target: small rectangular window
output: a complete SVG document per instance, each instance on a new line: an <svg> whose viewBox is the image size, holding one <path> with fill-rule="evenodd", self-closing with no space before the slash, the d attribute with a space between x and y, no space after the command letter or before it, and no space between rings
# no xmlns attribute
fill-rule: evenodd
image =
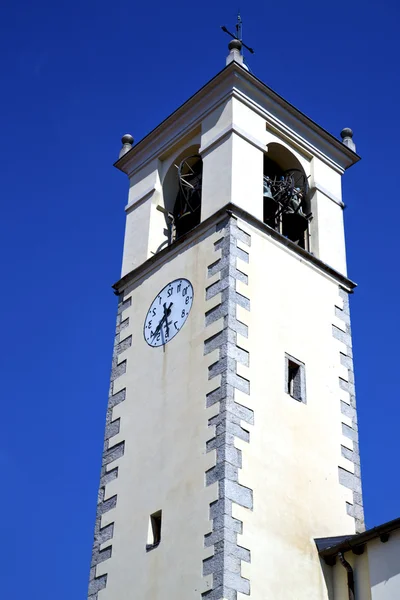
<svg viewBox="0 0 400 600"><path fill-rule="evenodd" d="M152 514L149 519L148 536L146 547L146 550L150 550L157 547L160 543L161 539L162 513L161 510Z"/></svg>
<svg viewBox="0 0 400 600"><path fill-rule="evenodd" d="M285 358L285 388L286 393L298 401L304 403L306 402L305 385L305 368L304 364L286 353Z"/></svg>

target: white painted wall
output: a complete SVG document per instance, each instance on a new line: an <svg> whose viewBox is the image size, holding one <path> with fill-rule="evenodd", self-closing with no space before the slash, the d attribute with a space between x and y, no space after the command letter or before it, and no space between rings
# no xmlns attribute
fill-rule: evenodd
<svg viewBox="0 0 400 600"><path fill-rule="evenodd" d="M259 230L241 221L240 226L251 235L250 262L245 266L238 262L238 267L249 274L249 284L243 292L250 298L251 313L238 308L238 319L249 325L249 339L239 338L238 343L250 352L250 368L238 366L238 372L252 382L250 398L237 392L239 402L255 411L255 427L251 428L249 444L237 442L243 453L243 468L239 473L239 482L253 490L254 511L234 506L234 516L243 521L243 533L238 543L251 550L251 564L242 563L242 575L250 579L253 598L275 597L302 600L321 600L329 598L314 541L315 537L354 533L354 520L346 514L346 501L352 502L352 493L338 483L338 465L342 463L340 448L342 442L339 380L341 343L332 337L335 307L339 300L337 283ZM131 291L132 305L123 315L131 320L122 337L133 336L133 345L118 358L127 361L127 373L116 380L114 392L127 387L127 399L113 410L113 419L121 417L121 431L113 441L125 440L125 454L119 461L119 478L107 485L106 498L118 493L117 507L104 515L102 525L115 521L112 558L98 566L97 575L108 573L107 588L99 594L99 599L128 598L126 590L136 590L136 595L154 600L179 597L197 599L205 584L201 571L202 560L206 557L203 535L209 530L208 505L216 496L216 485L206 488L203 473L215 463L213 453L204 454L210 410L205 410L205 395L218 384L207 380L208 367L217 357L203 356L204 342L213 332L204 328L204 315L219 298L206 302L207 266L216 260L213 244L220 234L206 234L149 274ZM165 348L152 349L144 342L142 330L147 310L158 291L170 281L184 276L193 283L195 296L192 311L183 329ZM299 403L285 393L285 352L305 363L307 404ZM160 546L149 553L145 552L149 515L163 509L163 532Z"/></svg>
<svg viewBox="0 0 400 600"><path fill-rule="evenodd" d="M159 169L160 165L158 160L156 159L146 165L136 173L130 180L130 184L128 200L126 208L126 222L121 277L125 275L148 259L150 255L149 243L151 226L151 205L158 202L160 192Z"/></svg>
<svg viewBox="0 0 400 600"><path fill-rule="evenodd" d="M244 522L243 535L239 543L251 550L251 565L243 564L242 574L250 579L253 598L275 598L303 600L321 600L328 597L314 538L335 535L354 533L354 520L346 514L346 501L352 502L351 492L338 483L338 466L341 460L341 423L339 379L340 367L340 343L332 337L332 325L338 297L337 284L262 233L241 223L242 227L252 235L250 262L248 267L251 310L248 314L249 338L240 342L250 351L250 367L247 372L251 383L250 407L254 410L255 424L250 433L250 444L240 444L243 454L243 466L239 479L240 483L254 490L254 511L235 507L235 516ZM284 387L285 352L305 363L307 404L299 403L286 393Z"/></svg>
<svg viewBox="0 0 400 600"><path fill-rule="evenodd" d="M106 498L118 494L117 507L103 515L102 526L115 521L112 558L97 566L97 576L108 572L107 587L99 593L99 600L129 600L136 598L159 600L177 598L198 600L208 580L202 577L202 561L207 555L204 546L204 535L210 531L209 504L218 498L216 485L205 488L205 472L215 464L215 455L204 451L209 434L208 421L214 409L205 409L206 395L212 389L208 380L208 366L214 358L204 355L205 315L213 303L205 301L205 283L208 265L215 261L214 243L219 235L214 233L186 249L144 278L126 297L132 297L132 306L122 313L124 319L129 317L129 326L123 330L122 338L133 336L132 346L119 356L119 361L127 360L127 373L114 381L114 394L126 386L126 400L113 409L113 419L121 418L120 433L112 439L114 444L125 439L125 455L109 467L119 466L118 478L106 486ZM158 292L170 281L181 277L188 278L194 286L194 300L190 315L181 331L164 349L147 346L143 336L143 326L147 311ZM149 515L162 509L162 539L158 548L146 553Z"/></svg>
<svg viewBox="0 0 400 600"><path fill-rule="evenodd" d="M391 533L388 542L383 543L377 538L367 542L363 554L357 556L350 551L345 552L344 556L353 568L355 584L355 600L398 600L400 596L400 533L398 530ZM335 566L331 567L324 566L327 582L332 581L332 593L328 600L340 600L347 599L348 595L347 578L345 569L337 558Z"/></svg>
<svg viewBox="0 0 400 600"><path fill-rule="evenodd" d="M369 542L368 546L369 568L369 576L371 588L371 600L398 600L400 597L400 532L396 531L391 534L388 542L382 543L379 539Z"/></svg>

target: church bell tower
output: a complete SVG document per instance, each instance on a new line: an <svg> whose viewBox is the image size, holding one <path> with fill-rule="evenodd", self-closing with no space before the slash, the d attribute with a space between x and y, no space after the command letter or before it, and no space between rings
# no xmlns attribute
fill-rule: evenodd
<svg viewBox="0 0 400 600"><path fill-rule="evenodd" d="M266 600L327 600L331 597L314 539L349 534L364 530L348 296L356 285L347 277L341 184L343 172L358 161L351 130L343 130L340 142L251 74L243 63L240 40L232 39L225 68L136 145L127 134L115 166L129 177L129 192L121 277L114 287L119 301L89 589L89 600Z"/></svg>

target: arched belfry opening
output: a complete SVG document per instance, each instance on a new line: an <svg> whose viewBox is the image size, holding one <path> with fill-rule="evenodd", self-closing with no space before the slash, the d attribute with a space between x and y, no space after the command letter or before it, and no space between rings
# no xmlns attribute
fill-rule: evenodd
<svg viewBox="0 0 400 600"><path fill-rule="evenodd" d="M201 216L202 174L202 160L199 154L197 147L191 147L179 155L169 169L165 177L163 185L164 203L169 234L170 242L174 241L197 226L200 222Z"/></svg>
<svg viewBox="0 0 400 600"><path fill-rule="evenodd" d="M268 153L264 155L263 200L263 221L268 225L304 249L309 249L309 222L311 217L308 180L300 162L287 148L277 143L270 143L268 147Z"/></svg>

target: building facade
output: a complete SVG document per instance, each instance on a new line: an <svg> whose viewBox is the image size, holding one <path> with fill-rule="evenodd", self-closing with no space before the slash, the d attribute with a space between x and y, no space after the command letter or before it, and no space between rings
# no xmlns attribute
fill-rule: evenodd
<svg viewBox="0 0 400 600"><path fill-rule="evenodd" d="M338 141L247 71L237 44L231 43L226 67L136 146L127 135L116 166L130 178L121 279L114 285L119 304L89 590L89 600L178 599L235 600L249 597L306 600L337 599L314 538L357 535L364 531L349 303L355 285L347 276L341 186L343 172L359 160L348 129Z"/></svg>

